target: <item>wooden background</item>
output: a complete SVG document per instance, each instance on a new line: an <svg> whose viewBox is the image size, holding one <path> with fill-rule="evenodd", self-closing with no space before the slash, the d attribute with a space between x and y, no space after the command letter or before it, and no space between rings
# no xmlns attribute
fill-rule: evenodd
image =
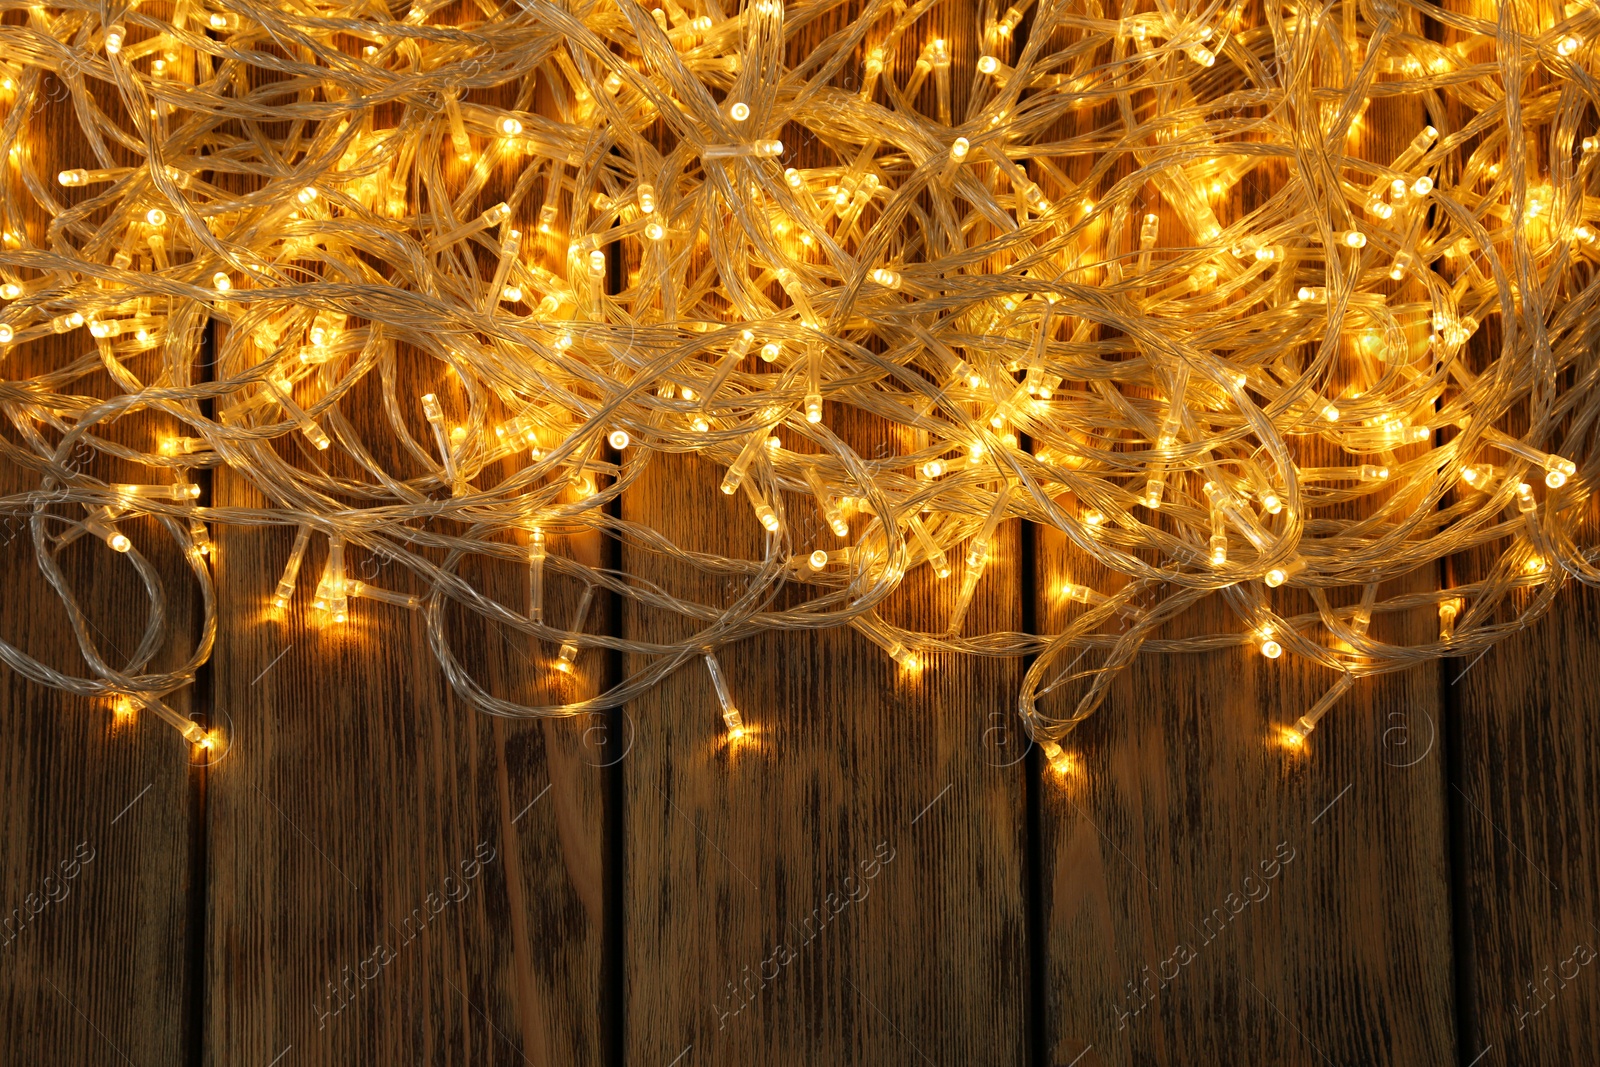
<svg viewBox="0 0 1600 1067"><path fill-rule="evenodd" d="M289 532L221 529L215 570L223 607L215 659L179 708L229 728L236 747L215 767L189 767L187 746L157 720L112 728L104 708L0 676L0 883L0 1030L8 1063L272 1066L323 1064L1003 1064L1036 1067L1155 1064L1577 1064L1600 1058L1600 966L1569 963L1600 944L1600 652L1600 593L1569 588L1549 617L1474 663L1448 662L1359 686L1324 722L1305 755L1287 756L1267 739L1320 696L1326 677L1252 652L1142 657L1071 743L1083 770L1065 782L1045 773L1015 727L1020 664L936 661L911 682L855 633L763 637L723 654L757 739L733 751L720 744L710 683L697 664L618 712L563 723L515 724L480 716L446 689L417 619L362 601L342 636L267 620L260 609L289 549ZM686 459L663 463L620 507L692 548L752 552L756 528L714 489L719 473ZM1051 626L1060 604L1049 595L1076 567L1059 542L1010 525L973 611L974 627ZM74 662L62 611L13 524L4 558L2 637L63 668ZM63 561L113 650L136 644L145 599L127 568L82 541ZM536 694L550 650L469 631L459 648L496 692ZM907 623L944 618L950 593L911 580L895 611ZM663 622L606 602L592 618L613 635L655 634ZM65 110L41 172L89 162ZM972 61L971 20L949 5L935 9L959 61ZM593 648L579 662L584 686L617 680L628 665ZM249 504L252 490L222 471L206 486L208 502ZM1379 116L1370 135L1403 145L1418 116ZM64 338L11 357L38 369L70 350ZM179 560L161 557L153 531L129 530L181 589ZM554 581L549 611L564 620L576 590ZM1178 626L1225 626L1220 609L1204 606ZM561 542L553 550L599 562L601 545ZM726 522L684 521L703 507L730 507ZM610 563L651 573L625 546Z"/></svg>

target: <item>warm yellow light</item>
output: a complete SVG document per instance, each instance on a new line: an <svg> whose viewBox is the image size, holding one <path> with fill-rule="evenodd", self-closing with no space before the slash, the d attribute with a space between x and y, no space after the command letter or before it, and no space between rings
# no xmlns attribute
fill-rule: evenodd
<svg viewBox="0 0 1600 1067"><path fill-rule="evenodd" d="M1153 10L1102 20L1027 3L975 13L978 25L883 24L795 49L795 17L818 25L845 11L755 0L741 12L647 5L642 33L610 7L526 5L509 21L435 5L362 11L355 43L295 53L296 85L344 104L244 192L206 170L208 158L251 169L260 132L240 123L240 87L281 74L282 58L249 42L306 40L304 11L218 3L137 6L134 44L118 7L0 27L18 57L0 75L16 210L2 241L0 343L20 434L47 452L72 432L114 447L131 486L108 486L61 456L19 475L77 534L131 553L127 530L189 530L190 562L205 566L214 523L294 527L292 554L268 603L288 612L305 558L330 558L309 601L318 624L349 619L348 598L412 610L435 632L455 602L483 608L468 555L527 555L527 622L560 677L590 648L680 662L754 626L851 625L911 674L928 648L1075 657L1109 628L1059 643L977 630L1003 523L1052 525L1094 564L1059 587L1073 617L1141 618L1178 590L1253 598L1291 583L1361 604L1359 657L1336 619L1241 637L1271 660L1303 652L1363 677L1443 654L1475 653L1511 627L1450 597L1533 605L1506 592L1587 570L1593 539L1579 523L1593 448L1579 430L1594 333L1570 318L1600 242L1590 187L1600 136L1551 117L1588 92L1584 19L1515 21L1466 50L1388 32L1370 6L1285 14L1294 32L1269 33L1239 6L1205 15ZM554 545L569 531L620 537L627 529L665 563L731 579L791 581L795 602L683 600ZM1438 594L1441 640L1378 640L1364 626L1408 585L1399 580L1471 545L1502 558L1468 594ZM627 590L693 622L664 646L596 634L545 614L546 565L561 588ZM692 455L724 493L681 484L689 524L749 526L693 546L619 524L607 510L677 456ZM1490 109L1471 138L1418 123L1397 151L1366 112L1377 97L1433 115L1504 95L1497 81L1511 54L1548 60L1521 97L1526 132ZM922 566L957 588L948 618L901 631L866 608ZM189 471L225 464L262 504L248 509L201 509ZM1325 101L1328 34L1373 75L1367 98ZM26 56L111 79L132 104L107 112L82 80L16 77ZM384 88L406 71L428 78L428 113L395 124ZM45 122L86 122L116 158L41 156L65 135ZM1241 90L1272 117L1295 92L1323 111L1304 122L1261 123L1240 113ZM345 576L345 543L366 567L377 554L407 590L384 590ZM746 731L719 667L712 666L730 739ZM176 423L155 436L116 423L151 410ZM1292 208L1248 211L1233 191ZM353 8L335 3L320 13L348 29ZM527 713L571 716L560 695ZM1088 706L1029 722L1079 722ZM196 31L223 51L196 59ZM804 138L794 160L773 132ZM1517 156L1525 132L1549 151ZM527 57L546 56L530 95ZM1300 743L1326 706L1292 730ZM1155 85L1172 107L1140 102ZM12 345L49 339L22 360Z"/></svg>

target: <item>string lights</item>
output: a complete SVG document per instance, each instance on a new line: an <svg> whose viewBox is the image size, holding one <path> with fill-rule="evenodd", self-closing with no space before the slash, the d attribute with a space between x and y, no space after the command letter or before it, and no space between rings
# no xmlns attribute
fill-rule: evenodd
<svg viewBox="0 0 1600 1067"><path fill-rule="evenodd" d="M1101 6L1026 0L950 31L931 2L609 1L381 5L317 0L115 0L11 8L0 34L2 452L30 484L4 498L69 612L89 669L75 678L1 643L0 658L31 679L163 716L197 744L217 741L164 703L210 654L217 608L208 559L218 527L287 526L296 531L279 583L248 595L336 628L358 611L421 611L447 678L480 709L507 716L569 715L626 701L679 666L708 669L730 738L750 729L715 648L763 629L853 626L909 673L945 654L1031 656L1019 709L1057 771L1073 765L1059 742L1138 651L1256 646L1276 671L1295 660L1329 673L1329 689L1282 737L1296 746L1358 678L1483 649L1543 610L1566 577L1595 581L1594 550L1580 535L1594 470L1597 215L1593 4L1508 3L1489 13L1391 1ZM103 658L55 557L85 535L141 569L160 629L162 593L140 546L174 539L201 589L205 623L189 661L166 673ZM694 453L724 472L719 488L765 536L759 559L693 553L607 510L669 453ZM597 646L636 654L637 673L595 698L532 705L482 688L450 650L448 603L543 643L552 673L598 672ZM1061 533L1076 560L1054 634L971 633L1002 524L1018 519ZM622 539L687 569L744 580L729 602L700 602L563 552L580 532ZM660 643L586 634L597 592L682 616L688 636ZM919 567L949 587L950 615L917 633L887 623L877 608ZM1241 631L1186 638L1163 636L1163 623L1208 594L1223 598ZM464 576L473 556L525 566L527 602L499 602ZM74 121L94 165L41 170L46 116ZM261 497L260 508L203 499L195 472L225 467ZM1382 615L1438 611L1438 632L1408 643L1370 628ZM1490 562L1472 583L1438 589L1439 561L1471 549ZM145 472L142 481L106 482L71 458L83 449ZM871 419L888 448L863 455L834 426ZM48 368L16 378L20 349L56 337ZM575 611L548 611L551 582L580 591ZM1408 126L1392 147L1369 132L1379 114ZM384 562L385 588L355 578L354 560ZM177 431L126 432L151 411Z"/></svg>

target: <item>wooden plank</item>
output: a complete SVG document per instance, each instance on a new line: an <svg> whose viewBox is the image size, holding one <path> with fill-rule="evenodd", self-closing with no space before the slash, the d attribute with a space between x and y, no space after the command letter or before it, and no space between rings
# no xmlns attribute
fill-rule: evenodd
<svg viewBox="0 0 1600 1067"><path fill-rule="evenodd" d="M1463 1062L1494 1064L1586 1062L1600 1056L1600 1034L1595 1007L1600 999L1596 951L1600 949L1600 856L1593 812L1600 758L1596 729L1595 648L1600 597L1594 589L1565 580L1546 613L1483 654L1466 654L1445 663L1443 680L1451 718L1451 802L1456 884ZM1579 547L1596 544L1592 463L1561 495L1547 490L1536 467L1523 474L1532 484L1541 509L1531 517L1543 526L1547 506L1579 503L1583 524L1574 540ZM1463 604L1462 621L1468 628L1505 623L1533 606L1550 588L1542 583L1508 593L1493 608L1470 596ZM1505 538L1450 559L1452 584L1460 587L1489 578L1502 551L1525 532L1514 521L1501 528ZM1550 174L1559 139L1553 122L1525 120L1522 146L1530 174ZM1494 317L1467 344L1469 367L1480 374L1499 356L1505 332ZM1532 69L1521 87L1524 108L1537 97L1564 88L1562 73L1547 65ZM1592 435L1561 425L1545 446L1577 460L1592 452ZM1443 37L1464 49L1467 62L1483 61L1495 48L1452 28ZM1451 0L1446 8L1492 22L1502 16L1498 6L1467 0ZM1565 17L1559 4L1533 4L1523 31ZM1497 425L1519 435L1526 430L1527 406L1518 404ZM1506 477L1521 464L1515 457L1491 452L1485 457ZM1478 116L1465 104L1456 104L1449 116L1458 127ZM1572 387L1570 372L1562 371L1552 384L1562 394ZM1575 287L1558 290L1560 300L1579 298ZM1549 322L1562 305L1546 305ZM1462 484L1456 499L1474 495Z"/></svg>
<svg viewBox="0 0 1600 1067"><path fill-rule="evenodd" d="M292 530L233 527L218 534L223 610L216 675L217 707L231 715L240 746L214 779L206 1050L216 1062L349 1063L597 1063L601 1061L603 888L602 733L593 720L532 722L491 718L449 689L435 659L420 612L357 599L346 627L309 627L305 616L327 552L326 536L316 535L301 574L299 595L281 622L265 611L290 549ZM596 677L555 689L548 668L554 647L451 607L444 628L462 668L492 695L533 705L592 694ZM396 388L413 438L430 442L418 397L434 390L453 418L467 410L460 384L436 359L400 344ZM387 424L375 372L340 407L377 462L401 480L424 473ZM525 546L512 559L468 559L462 576L515 613L528 610ZM422 592L417 579L351 542L350 576L400 593ZM219 499L231 508L260 509L265 502L239 476L219 474ZM550 554L599 562L594 536L551 536ZM564 620L573 612L577 588L552 577L545 603L548 617ZM503 166L490 177L475 212L508 196L514 176ZM479 103L512 106L523 86L512 82L473 95ZM352 474L339 437L328 454L339 471ZM526 229L537 204L518 203L515 216ZM443 517L434 528L461 532Z"/></svg>
<svg viewBox="0 0 1600 1067"><path fill-rule="evenodd" d="M906 673L856 631L765 633L716 650L752 737L730 743L706 665L697 654L625 709L638 738L625 764L627 1060L638 1063L716 1063L1023 1062L1026 1056L1026 810L1022 763L1002 743L1021 670L1014 662L936 656L917 674ZM760 561L768 544L747 500L718 493L724 467L702 458L656 455L649 472L623 499L623 518L658 531L681 549ZM964 633L1020 629L1019 539L1013 522L1003 528ZM743 576L692 572L627 541L623 570L720 612L747 589ZM921 567L882 610L888 620L914 629L940 631L949 616L959 578L940 583ZM938 5L900 44L901 77L927 39L941 35L968 70L977 58L974 11L967 3ZM631 641L694 643L694 626L629 600L621 621ZM827 425L869 460L905 446L862 415L826 407ZM795 553L837 546L808 496L783 494ZM846 24L836 11L790 39L790 63ZM788 129L795 142L784 165L817 166L835 162L816 138ZM652 657L633 654L627 669L644 670ZM787 447L816 451L782 429ZM956 77L956 110L965 96L965 79Z"/></svg>
<svg viewBox="0 0 1600 1067"><path fill-rule="evenodd" d="M189 980L188 886L193 845L190 746L153 714L120 719L107 699L92 700L38 684L5 666L0 673L0 825L0 1022L9 1058L22 1062L181 1062L186 1046L185 998ZM77 678L94 678L74 639L64 604L42 575L28 507L0 516L0 586L5 592L0 639L46 666ZM112 669L125 670L144 630L150 601L133 564L91 536L61 548L55 560L87 620L89 638ZM197 587L172 537L152 519L123 521L121 528L151 565L166 594L167 637L147 671L173 671L192 653L197 629ZM46 74L40 87L43 103L24 128L24 165L69 203L80 198L54 187L58 169L97 165L82 136L65 87ZM6 377L17 380L66 367L95 348L86 329L19 345L4 355ZM111 459L80 446L67 461L79 471L111 482L169 481L146 467ZM141 412L95 430L97 436L146 450L171 420ZM15 456L0 456L0 495L39 490L46 474L15 462ZM24 206L31 247L47 246L48 216L7 170L14 202ZM57 388L68 395L111 398L122 391L93 363L90 370ZM178 714L189 714L191 693L184 688L165 700ZM36 270L17 271L3 252L6 280L38 278ZM9 417L3 428L8 450L21 441ZM84 510L74 505L49 511L76 521ZM64 531L61 522L42 524L48 539ZM43 438L55 443L60 434L44 428Z"/></svg>
<svg viewBox="0 0 1600 1067"><path fill-rule="evenodd" d="M697 656L626 708L638 739L625 762L628 1061L668 1063L688 1050L685 1063L940 1062L1022 1063L1025 1055L1025 806L1020 764L1010 764L992 731L1005 724L1020 672L1013 664L936 658L916 677L904 676L881 650L854 631L756 637L717 652L754 739L729 746L706 668ZM722 471L696 459L657 457L655 470L624 501L625 518L654 526L680 547L759 557L761 550L748 504L716 492ZM1017 536L1009 530L972 612L972 631L1017 627ZM717 581L691 582L630 545L623 548L628 570L715 605L731 592ZM954 591L913 579L902 595L901 619L947 619ZM666 622L630 606L622 620L629 639L658 641L685 636Z"/></svg>
<svg viewBox="0 0 1600 1067"><path fill-rule="evenodd" d="M1042 788L1041 854L1048 981L1044 1017L1046 1062L1060 1064L1295 1063L1350 1062L1408 1064L1453 1062L1452 983L1440 705L1436 667L1429 665L1356 683L1299 754L1283 749L1275 732L1307 711L1334 682L1333 672L1292 658L1265 659L1253 644L1197 653L1147 650L1113 682L1103 706L1066 739L1078 769L1063 778L1047 772ZM1112 577L1050 529L1040 539L1037 614L1044 633L1057 633L1085 608L1060 594L1067 581L1105 590ZM1425 121L1419 105L1396 101L1367 111L1363 148L1389 161ZM1156 639L1242 633L1245 627L1215 595L1155 632ZM1419 610L1373 620L1374 637L1401 644L1425 642L1437 634L1431 612ZM1161 217L1162 245L1183 248L1195 241L1152 187L1147 209ZM1218 210L1224 224L1262 203L1269 167ZM1270 595L1280 617L1313 610L1309 596L1286 588ZM1300 438L1300 463L1346 464L1335 449ZM1383 595L1431 588L1433 576L1423 573L1383 586ZM1067 715L1073 703L1056 694L1053 714ZM1159 525L1162 517L1139 508L1138 518ZM1122 628L1114 616L1101 632Z"/></svg>
<svg viewBox="0 0 1600 1067"><path fill-rule="evenodd" d="M224 613L216 668L217 706L231 716L237 747L212 774L207 1053L220 1062L267 1061L292 1046L285 1063L409 1062L596 1063L600 1061L601 803L599 756L571 722L512 723L485 715L449 692L433 659L419 613L356 601L345 633L317 630L301 622L314 578L305 579L286 626L263 618L263 606L289 550L288 531L229 529L219 537ZM531 661L549 656L524 639L456 626L461 662L492 692L533 699L540 687ZM222 474L219 492L229 507L255 503L235 478ZM513 605L517 578L480 574L488 590ZM404 586L391 571L373 579L391 588ZM319 547L306 562L309 576L320 570Z"/></svg>
<svg viewBox="0 0 1600 1067"><path fill-rule="evenodd" d="M1454 772L1450 785L1463 896L1458 933L1463 942L1466 1059L1485 1053L1484 1063L1580 1063L1600 1056L1595 1010L1600 994L1600 844L1591 810L1600 782L1600 741L1594 726L1600 711L1595 643L1600 633L1600 593L1569 581L1545 616L1487 652L1480 661L1450 661L1446 681L1453 708Z"/></svg>

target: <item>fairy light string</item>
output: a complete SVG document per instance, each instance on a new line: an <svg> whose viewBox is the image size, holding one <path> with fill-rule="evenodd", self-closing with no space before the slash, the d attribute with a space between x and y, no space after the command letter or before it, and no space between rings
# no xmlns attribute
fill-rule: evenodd
<svg viewBox="0 0 1600 1067"><path fill-rule="evenodd" d="M763 630L852 626L909 673L944 655L1031 656L1018 708L1057 770L1073 764L1060 742L1141 650L1202 652L1243 645L1329 672L1329 689L1282 736L1293 746L1363 677L1481 651L1542 613L1565 580L1595 581L1594 547L1582 533L1594 471L1596 158L1593 5L1511 4L1487 17L1412 3L1127 5L1119 12L1048 0L976 8L973 37L958 44L931 32L930 3L594 2L383 5L145 0L7 8L0 65L3 243L0 253L0 453L30 481L2 505L27 523L39 567L66 606L86 667L72 676L0 642L0 659L35 681L162 716L198 744L216 741L165 704L210 654L218 605L207 558L219 528L292 527L293 547L259 607L339 627L355 612L420 611L446 678L477 707L500 716L564 716L625 702L677 669L707 669L731 739L761 717L716 650ZM695 453L724 472L719 489L765 537L757 558L693 552L604 510L670 453ZM486 690L451 649L451 605L538 640L555 675L591 672L596 647L636 654L637 672L597 697L532 705ZM1018 519L1060 531L1083 566L1058 589L1064 623L1055 633L972 632L1000 526ZM152 605L139 654L122 669L103 658L57 555L86 536L138 569ZM728 602L697 600L563 552L564 537L619 537L690 571L744 579ZM200 641L173 671L147 669L169 631L165 591L140 546L166 536L183 551L205 608ZM686 619L688 636L657 643L592 632L601 593ZM920 567L951 588L949 615L917 633L890 624L878 609ZM41 171L44 117L70 114L96 165ZM1422 115L1403 150L1377 153L1360 130L1370 109L1399 101ZM1163 624L1207 596L1221 596L1241 629L1196 638L1163 636ZM473 556L526 568L526 602L498 601L465 577ZM1497 559L1475 582L1437 591L1403 581L1469 549ZM201 500L194 472L224 467L261 497L259 508ZM1374 618L1432 608L1438 634L1409 645L1373 635ZM887 426L888 452L862 456L829 427L850 411ZM146 471L143 482L105 482L69 457L83 447ZM151 410L182 429L130 445L116 424ZM12 351L57 337L48 370L15 379ZM196 372L207 321L219 325L214 378ZM574 611L546 602L553 583L581 591ZM382 560L384 586L359 578L353 560ZM842 27L801 52L796 36L817 24Z"/></svg>

